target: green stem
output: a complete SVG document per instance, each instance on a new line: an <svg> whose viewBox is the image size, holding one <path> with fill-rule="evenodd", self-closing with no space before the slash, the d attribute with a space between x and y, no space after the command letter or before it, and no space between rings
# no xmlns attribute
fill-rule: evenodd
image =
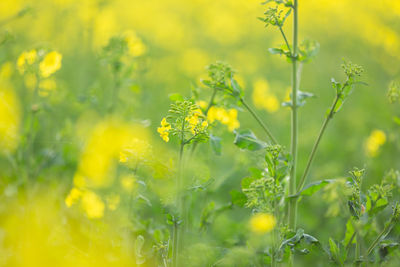
<svg viewBox="0 0 400 267"><path fill-rule="evenodd" d="M366 257L368 257L379 243L383 237L385 237L392 229L394 225L391 222L387 224L382 231L378 236L372 243L368 249L366 253Z"/></svg>
<svg viewBox="0 0 400 267"><path fill-rule="evenodd" d="M284 32L281 26L279 26L279 29L282 35L282 37L283 37L286 44L291 55L293 55L288 41L285 34L284 33Z"/></svg>
<svg viewBox="0 0 400 267"><path fill-rule="evenodd" d="M320 142L329 122L332 119L335 112L335 108L340 97L340 95L337 95L334 102L333 103L328 114L325 119L321 128L318 136L314 144L311 152L305 169L298 186L297 191L298 192L302 189L304 185L311 166Z"/></svg>
<svg viewBox="0 0 400 267"><path fill-rule="evenodd" d="M291 145L292 167L290 172L289 189L289 195L292 195L296 193L296 176L297 158L298 136L298 116L297 109L298 111L297 96L298 87L297 66L297 54L298 50L297 46L298 40L298 0L294 0L293 5L293 43L292 66L292 102L291 125ZM289 226L292 230L296 228L297 206L297 200L298 199L294 198L289 201L288 220Z"/></svg>
<svg viewBox="0 0 400 267"><path fill-rule="evenodd" d="M214 100L216 96L217 90L218 89L214 88L213 93L211 97L207 107L204 113L205 116L207 116L209 110L214 104Z"/></svg>
<svg viewBox="0 0 400 267"><path fill-rule="evenodd" d="M253 117L259 124L263 129L271 141L275 144L277 144L278 143L276 139L274 137L271 132L268 128L259 117L250 107L245 101L242 97L240 100L243 105L249 112Z"/></svg>
<svg viewBox="0 0 400 267"><path fill-rule="evenodd" d="M205 117L207 117L207 115L210 109L214 104L214 100L216 96L218 89L216 88L214 88L212 95L205 111L204 112ZM198 143L199 142L194 142L190 153L190 157L191 159L197 147Z"/></svg>
<svg viewBox="0 0 400 267"><path fill-rule="evenodd" d="M178 170L176 182L176 205L179 212L179 220L182 224L182 218L184 218L184 210L185 204L184 206L183 184L182 177L183 161L183 157L184 147L186 143L184 139L185 119L182 120L181 135L180 146L178 162ZM179 261L180 248L183 247L183 242L184 238L183 236L184 232L182 228L183 227L179 227L179 223L175 221L174 223L173 236L173 253L172 266L176 267L180 266Z"/></svg>
<svg viewBox="0 0 400 267"><path fill-rule="evenodd" d="M356 242L355 255L355 259L356 263L355 264L356 266L360 266L360 262L359 259L360 261L361 251L361 240L360 236L357 231L356 236Z"/></svg>
<svg viewBox="0 0 400 267"><path fill-rule="evenodd" d="M172 253L172 265L173 267L177 267L178 265L178 241L179 237L178 228L178 222L175 221L174 223L173 230L173 236Z"/></svg>

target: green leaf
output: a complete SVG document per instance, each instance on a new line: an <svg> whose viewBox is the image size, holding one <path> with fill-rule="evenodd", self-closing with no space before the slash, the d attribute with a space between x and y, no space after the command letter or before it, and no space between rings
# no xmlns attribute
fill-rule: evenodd
<svg viewBox="0 0 400 267"><path fill-rule="evenodd" d="M231 78L232 94L234 97L239 98L243 95L242 94L243 90L242 89L236 80L233 79L233 75Z"/></svg>
<svg viewBox="0 0 400 267"><path fill-rule="evenodd" d="M250 130L240 130L235 132L236 136L235 137L234 144L240 148L242 149L246 149L252 151L254 151L262 149L266 147L266 143L262 142L263 141L258 140L254 133Z"/></svg>
<svg viewBox="0 0 400 267"><path fill-rule="evenodd" d="M333 260L338 263L342 264L341 259L340 261L340 256L339 249L337 245L333 239L331 238L329 238L330 251L332 259Z"/></svg>
<svg viewBox="0 0 400 267"><path fill-rule="evenodd" d="M277 48L269 48L268 51L272 54L277 54L281 55L286 53L285 52L283 49Z"/></svg>
<svg viewBox="0 0 400 267"><path fill-rule="evenodd" d="M252 182L256 180L256 178L252 177L245 177L247 178L243 178L241 182L241 185L242 189L248 189L250 186Z"/></svg>
<svg viewBox="0 0 400 267"><path fill-rule="evenodd" d="M172 225L174 224L174 219L172 215L168 213L167 215L166 213L167 220L167 224Z"/></svg>
<svg viewBox="0 0 400 267"><path fill-rule="evenodd" d="M202 82L205 86L213 88L212 87L212 85L211 81L207 80L201 80L201 84Z"/></svg>
<svg viewBox="0 0 400 267"><path fill-rule="evenodd" d="M400 117L395 116L394 115L393 120L396 124L400 125Z"/></svg>
<svg viewBox="0 0 400 267"><path fill-rule="evenodd" d="M230 191L231 198L231 202L235 205L239 206L240 207L244 207L247 201L247 198L245 194L241 192L236 190L231 190L233 191Z"/></svg>
<svg viewBox="0 0 400 267"><path fill-rule="evenodd" d="M213 151L216 155L221 155L222 147L221 142L221 138L210 134L209 137L211 147Z"/></svg>
<svg viewBox="0 0 400 267"><path fill-rule="evenodd" d="M143 236L142 235L138 235L135 242L135 250L136 260L136 264L143 264L146 260L142 254L141 253L145 240Z"/></svg>
<svg viewBox="0 0 400 267"><path fill-rule="evenodd" d="M352 221L352 218L351 218L347 221L346 226L346 230L345 237L343 241L343 246L351 245L349 244L350 240L352 245L353 244L357 241L356 240L353 236L354 233L354 229ZM353 240L351 240L352 238L353 237Z"/></svg>
<svg viewBox="0 0 400 267"><path fill-rule="evenodd" d="M313 94L308 92L304 92L299 90L297 94L298 94L298 101L297 106L301 106L300 107L305 105L306 101L306 99L310 98L314 98L317 97Z"/></svg>
<svg viewBox="0 0 400 267"><path fill-rule="evenodd" d="M328 184L332 182L332 180L320 180L322 181L317 181L309 184L307 185L300 191L297 194L287 197L290 198L302 196L310 196L312 195L324 187Z"/></svg>

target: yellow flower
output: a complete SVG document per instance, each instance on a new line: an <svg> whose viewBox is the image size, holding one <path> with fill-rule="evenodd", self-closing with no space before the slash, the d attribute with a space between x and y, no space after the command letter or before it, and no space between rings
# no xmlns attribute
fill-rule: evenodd
<svg viewBox="0 0 400 267"><path fill-rule="evenodd" d="M6 62L1 66L0 71L0 79L5 80L9 78L10 78L13 73L13 66L11 62Z"/></svg>
<svg viewBox="0 0 400 267"><path fill-rule="evenodd" d="M18 71L22 74L26 71L26 66L27 64L30 65L34 64L37 58L37 54L36 50L29 50L31 51L26 51L24 52L18 57L17 62L17 67Z"/></svg>
<svg viewBox="0 0 400 267"><path fill-rule="evenodd" d="M201 125L201 129L203 130L208 127L208 122L207 121L203 121Z"/></svg>
<svg viewBox="0 0 400 267"><path fill-rule="evenodd" d="M122 163L126 163L128 161L128 157L126 153L123 151L121 151L119 155L119 161Z"/></svg>
<svg viewBox="0 0 400 267"><path fill-rule="evenodd" d="M37 78L35 74L33 73L27 73L24 77L24 83L26 87L27 88L33 91L35 88L37 84Z"/></svg>
<svg viewBox="0 0 400 267"><path fill-rule="evenodd" d="M169 132L167 132L171 129L171 125L166 121L166 118L163 118L161 122L161 127L157 127L159 128L157 130L160 135L161 138L166 142L170 141L169 140Z"/></svg>
<svg viewBox="0 0 400 267"><path fill-rule="evenodd" d="M81 205L86 214L88 218L92 219L101 218L104 216L104 211L105 207L104 203L99 196L95 193L87 190L83 193L81 201Z"/></svg>
<svg viewBox="0 0 400 267"><path fill-rule="evenodd" d="M70 207L78 201L81 197L83 192L77 188L73 187L75 188L72 188L65 200L65 205L66 203L67 207Z"/></svg>
<svg viewBox="0 0 400 267"><path fill-rule="evenodd" d="M262 213L258 213L253 215L250 220L250 227L253 232L258 234L262 234L270 232L276 225L276 219L273 215L269 214Z"/></svg>
<svg viewBox="0 0 400 267"><path fill-rule="evenodd" d="M108 196L107 195L106 202L107 200L107 205L108 209L113 211L117 209L120 203L120 196L117 194L112 194Z"/></svg>
<svg viewBox="0 0 400 267"><path fill-rule="evenodd" d="M199 123L199 117L198 113L194 113L192 116L188 117L185 118L186 121L188 121L190 128L192 134L195 135L196 133L195 128L196 130L196 127Z"/></svg>
<svg viewBox="0 0 400 267"><path fill-rule="evenodd" d="M120 152L119 157L119 161L122 163L131 163L135 165L139 162L144 162L148 160L151 156L152 154L152 148L150 144L146 141L138 138L134 138L124 146Z"/></svg>
<svg viewBox="0 0 400 267"><path fill-rule="evenodd" d="M147 50L146 46L144 44L140 38L132 31L129 31L125 33L125 40L127 44L129 52L133 57L138 57L144 54Z"/></svg>
<svg viewBox="0 0 400 267"><path fill-rule="evenodd" d="M219 121L223 124L228 126L229 131L232 131L238 128L239 128L240 124L237 118L238 113L236 109L232 109L226 110L225 109L221 107L216 107L214 106L209 109L208 115L207 113L207 118L211 123L215 121L215 120Z"/></svg>
<svg viewBox="0 0 400 267"><path fill-rule="evenodd" d="M133 175L124 175L123 177L122 175L120 182L123 189L128 192L132 192L135 186L135 179Z"/></svg>
<svg viewBox="0 0 400 267"><path fill-rule="evenodd" d="M9 89L0 88L0 153L5 152L13 152L16 148L18 144L19 140L19 133L21 117L20 114L20 107L18 99L16 95L11 88Z"/></svg>
<svg viewBox="0 0 400 267"><path fill-rule="evenodd" d="M276 96L270 92L269 85L267 81L263 79L260 79L253 83L253 92L252 96L253 102L256 108L263 109L267 110L268 112L272 113L276 112L279 108L280 104Z"/></svg>
<svg viewBox="0 0 400 267"><path fill-rule="evenodd" d="M208 105L206 101L200 100L201 101L197 101L196 104L197 105L201 108L204 109L206 109Z"/></svg>
<svg viewBox="0 0 400 267"><path fill-rule="evenodd" d="M48 53L40 63L39 66L40 73L42 77L46 78L48 77L57 71L61 68L62 56L61 54L55 51L51 51L53 52Z"/></svg>
<svg viewBox="0 0 400 267"><path fill-rule="evenodd" d="M39 95L43 97L47 97L50 93L52 91L57 87L55 80L50 78L51 79L47 79L40 81L39 86Z"/></svg>
<svg viewBox="0 0 400 267"><path fill-rule="evenodd" d="M386 142L386 135L383 131L379 130L373 130L371 134L366 141L365 146L365 148L367 156L372 157L374 157L378 155L380 147Z"/></svg>

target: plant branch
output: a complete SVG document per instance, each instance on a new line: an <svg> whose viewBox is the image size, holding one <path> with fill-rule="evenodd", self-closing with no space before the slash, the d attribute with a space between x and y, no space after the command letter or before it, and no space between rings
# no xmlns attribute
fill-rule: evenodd
<svg viewBox="0 0 400 267"><path fill-rule="evenodd" d="M382 231L372 243L368 249L366 253L366 257L368 257L379 243L381 240L383 238L391 231L394 225L392 222L389 222L384 228Z"/></svg>
<svg viewBox="0 0 400 267"><path fill-rule="evenodd" d="M298 0L294 0L293 5L293 42L292 65L292 105L291 128L291 147L292 165L290 173L289 188L289 195L292 195L296 193L296 176L297 154L298 130L298 125L297 112L298 108L297 101L298 82L297 71L297 59L298 27ZM292 230L296 228L297 206L297 199L296 198L289 200L289 212L288 214L289 226Z"/></svg>
<svg viewBox="0 0 400 267"><path fill-rule="evenodd" d="M274 137L271 132L268 128L259 117L251 108L245 101L243 98L240 98L240 100L243 105L249 112L253 117L259 124L263 129L269 138L274 144L278 144L277 140Z"/></svg>
<svg viewBox="0 0 400 267"><path fill-rule="evenodd" d="M286 36L282 28L282 26L279 26L279 29L282 35L282 37L283 37L286 44L290 53L292 56L293 58L294 56L294 54L293 54L288 41Z"/></svg>
<svg viewBox="0 0 400 267"><path fill-rule="evenodd" d="M306 167L302 176L299 184L297 188L297 192L301 191L304 185L311 166L317 150L319 146L319 144L324 133L330 120L332 119L335 112L335 108L340 98L340 95L337 95L334 102L333 103L328 114L325 119L321 128L318 136L314 144L307 163Z"/></svg>

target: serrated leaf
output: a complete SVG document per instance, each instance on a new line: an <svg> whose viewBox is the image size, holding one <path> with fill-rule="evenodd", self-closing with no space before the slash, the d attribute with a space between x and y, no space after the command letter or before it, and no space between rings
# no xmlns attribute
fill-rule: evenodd
<svg viewBox="0 0 400 267"><path fill-rule="evenodd" d="M240 130L235 132L236 136L235 137L234 144L240 148L242 149L246 149L252 151L256 151L264 148L267 146L265 142L258 140L254 133L250 130Z"/></svg>

